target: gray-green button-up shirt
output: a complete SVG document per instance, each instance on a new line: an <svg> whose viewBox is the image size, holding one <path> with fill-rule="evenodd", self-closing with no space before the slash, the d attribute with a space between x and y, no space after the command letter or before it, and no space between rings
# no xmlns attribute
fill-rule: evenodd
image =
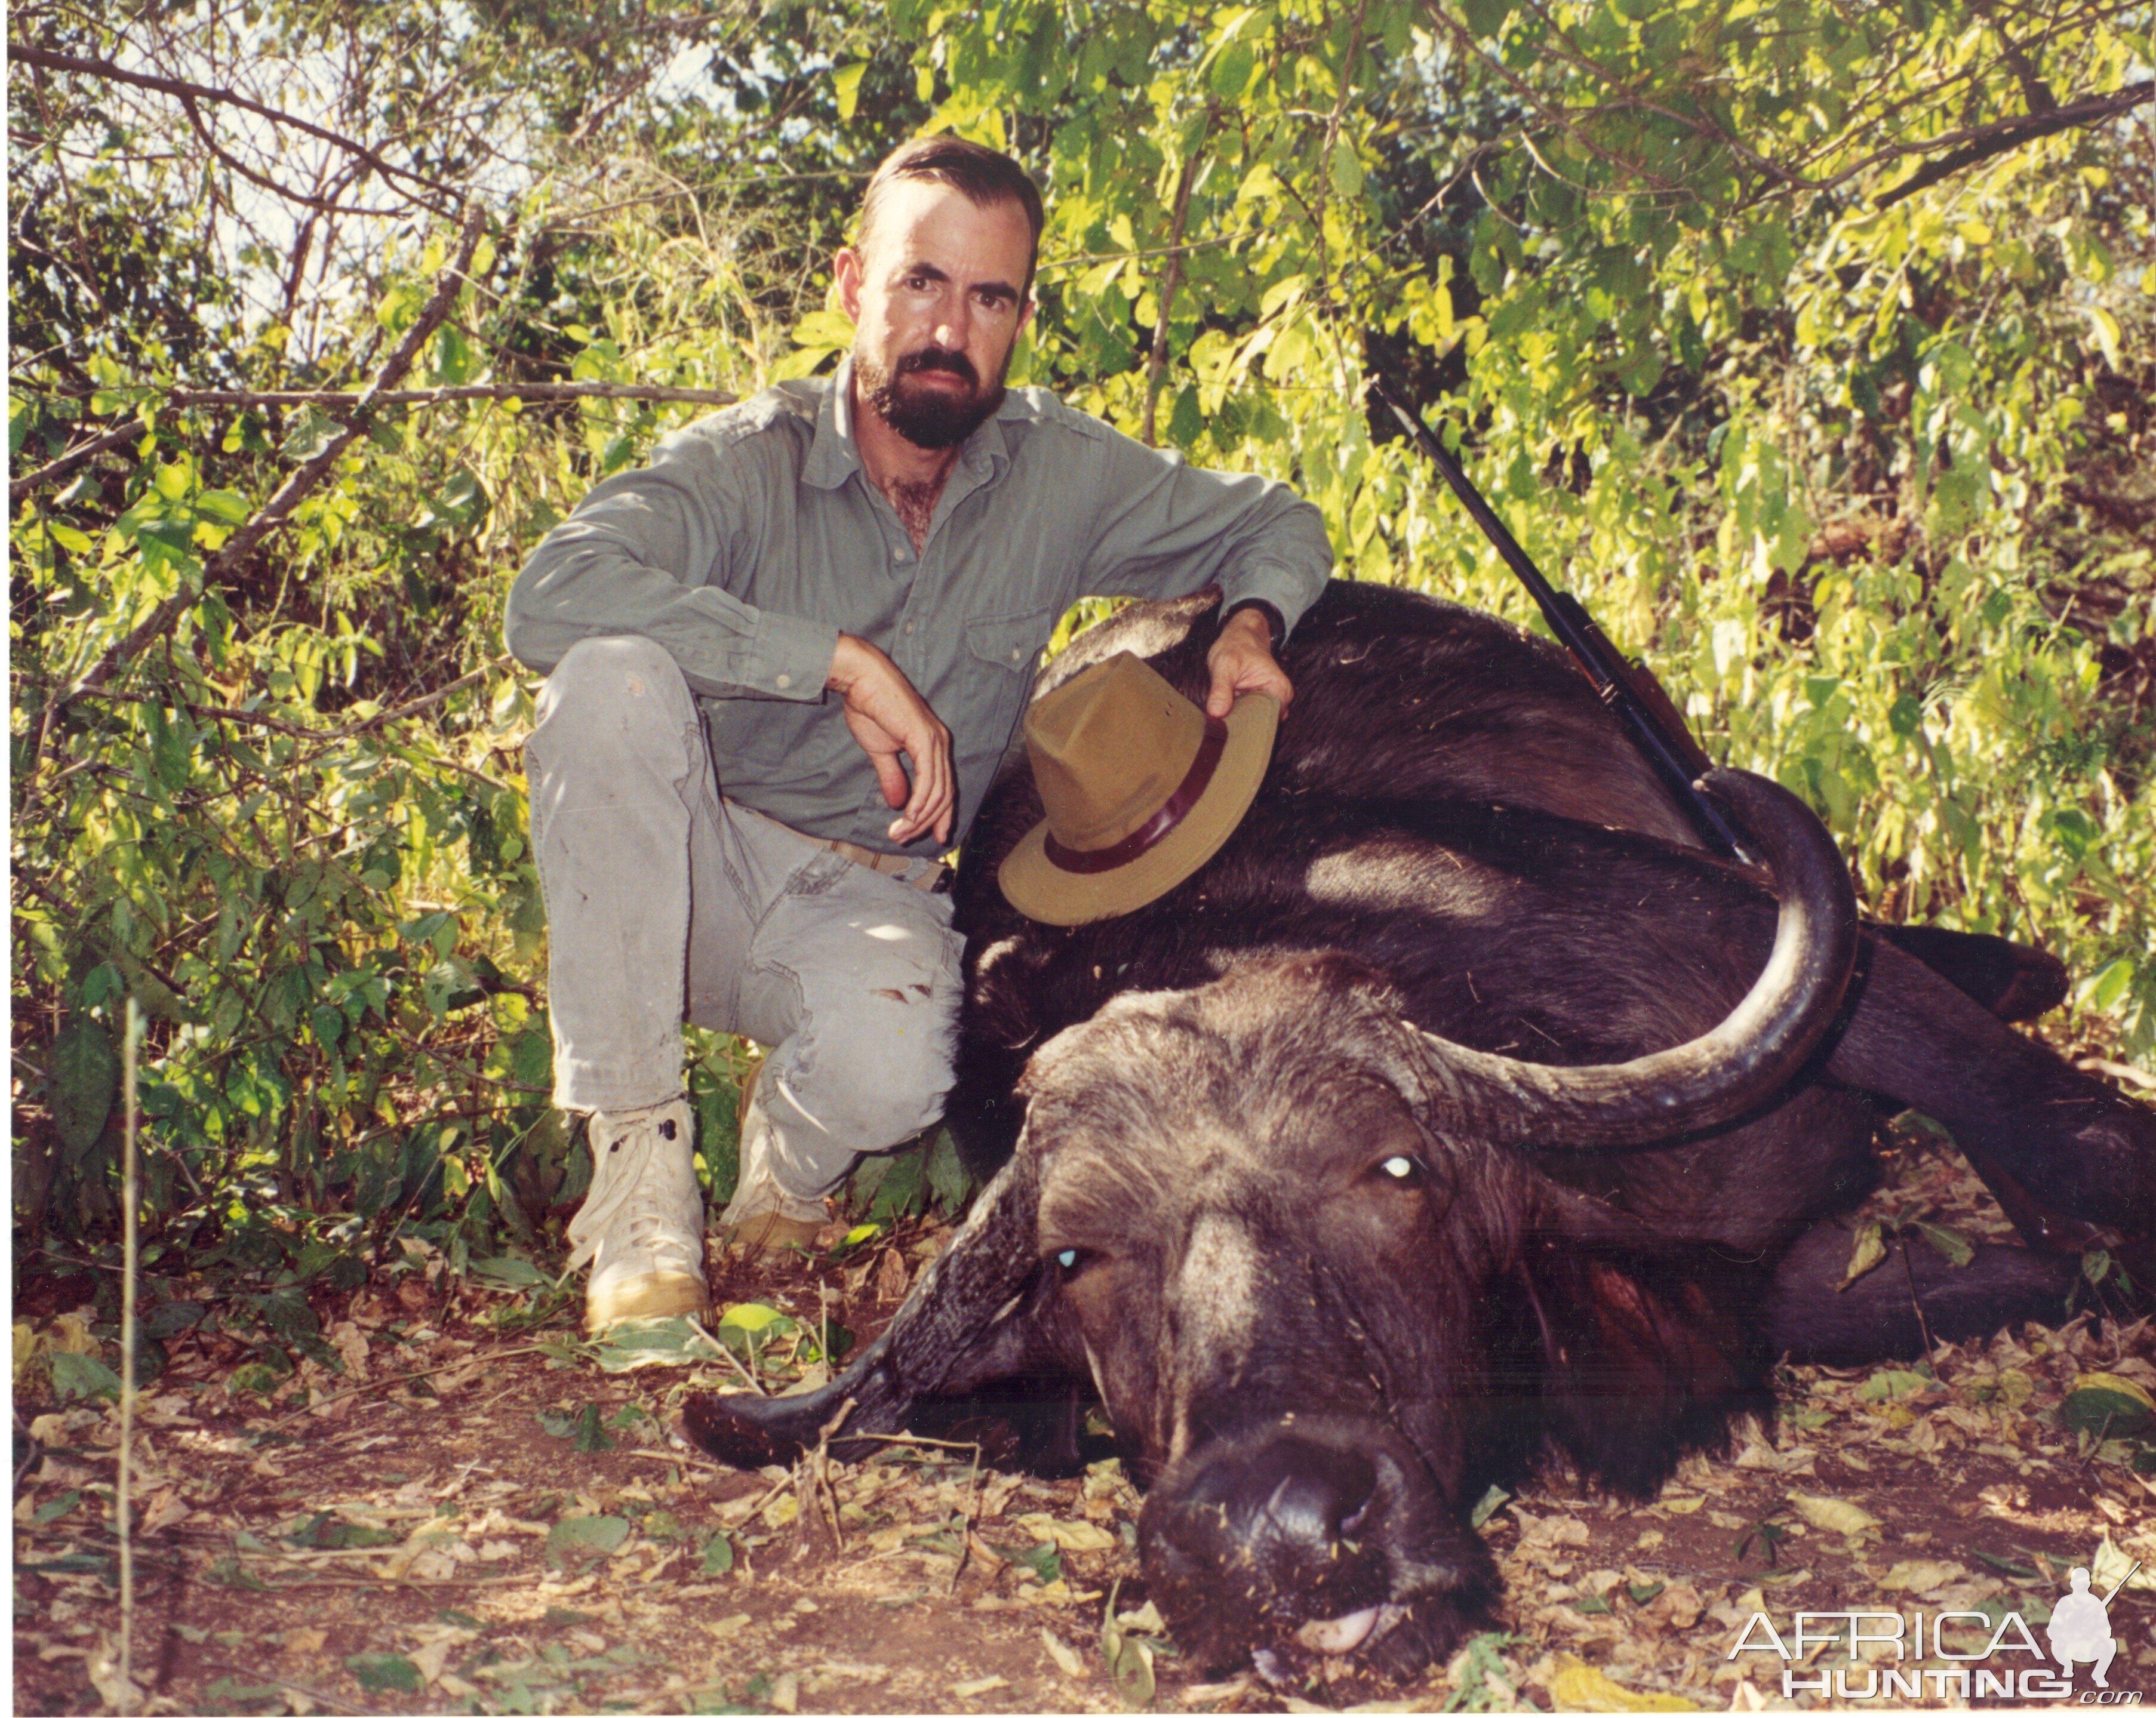
<svg viewBox="0 0 2156 1718"><path fill-rule="evenodd" d="M1325 584L1333 559L1317 510L1267 478L1193 469L1175 453L1150 449L1039 389L1016 390L961 449L918 556L894 509L863 470L851 427L850 363L834 378L786 382L662 438L649 467L606 480L539 545L511 587L505 626L507 647L526 666L548 672L583 638L637 633L665 647L699 698L722 792L803 832L889 852L891 813L824 681L841 631L868 639L889 654L952 731L961 837L1014 735L1040 654L1061 613L1084 595L1179 596L1219 582L1229 603L1261 598L1291 626Z"/></svg>

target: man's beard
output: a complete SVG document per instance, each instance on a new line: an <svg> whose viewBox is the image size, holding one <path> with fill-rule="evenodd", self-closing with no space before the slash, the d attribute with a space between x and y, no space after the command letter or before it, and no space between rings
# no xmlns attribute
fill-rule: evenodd
<svg viewBox="0 0 2156 1718"><path fill-rule="evenodd" d="M932 346L905 355L892 372L856 352L856 378L861 397L900 436L923 449L938 450L961 444L995 413L1006 396L1003 379L1008 363L999 367L993 385L983 389L973 365L965 353ZM940 388L908 382L912 377L928 370L940 370L962 378L972 386L969 393L956 397Z"/></svg>

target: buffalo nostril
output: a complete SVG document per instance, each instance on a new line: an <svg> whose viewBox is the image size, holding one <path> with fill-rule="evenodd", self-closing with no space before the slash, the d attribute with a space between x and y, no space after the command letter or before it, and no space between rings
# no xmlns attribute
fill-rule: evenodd
<svg viewBox="0 0 2156 1718"><path fill-rule="evenodd" d="M1223 1536L1249 1546L1265 1544L1329 1556L1336 1552L1342 1541L1367 1524L1377 1485L1376 1470L1367 1455L1291 1439L1276 1439L1256 1449L1214 1460L1193 1480L1184 1503L1214 1516Z"/></svg>

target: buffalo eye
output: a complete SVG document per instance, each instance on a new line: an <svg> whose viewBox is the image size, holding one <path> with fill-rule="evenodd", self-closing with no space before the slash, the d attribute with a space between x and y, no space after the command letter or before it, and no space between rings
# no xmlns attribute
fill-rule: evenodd
<svg viewBox="0 0 2156 1718"><path fill-rule="evenodd" d="M1084 1249L1075 1248L1064 1248L1052 1255L1055 1264L1067 1275L1074 1273L1090 1257Z"/></svg>
<svg viewBox="0 0 2156 1718"><path fill-rule="evenodd" d="M1425 1177L1425 1168L1417 1158L1405 1154L1396 1153L1381 1161L1377 1167L1378 1172L1399 1186L1409 1187L1419 1185Z"/></svg>

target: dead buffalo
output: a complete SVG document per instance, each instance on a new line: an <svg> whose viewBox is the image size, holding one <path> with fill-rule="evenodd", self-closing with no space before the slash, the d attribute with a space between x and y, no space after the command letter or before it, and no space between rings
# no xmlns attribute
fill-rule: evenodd
<svg viewBox="0 0 2156 1718"><path fill-rule="evenodd" d="M792 1398L705 1397L690 1406L691 1433L729 1459L762 1462L819 1437L898 1430L921 1405L1015 1377L1090 1379L1148 1497L1139 1531L1148 1591L1199 1663L1358 1650L1385 1669L1413 1669L1485 1620L1495 1581L1467 1507L1553 1446L1621 1490L1651 1488L1684 1448L1714 1443L1732 1413L1758 1405L1778 1354L1846 1362L1922 1351L1912 1289L1934 1337L1958 1338L2063 1309L2076 1265L2059 1253L1989 1246L1958 1270L1923 1249L1838 1293L1850 1241L1832 1222L1874 1185L1876 1114L1917 1107L1979 1158L2031 1237L2145 1235L2156 1223L2156 1119L1999 1022L2058 996L2056 965L1994 939L1909 939L1861 925L1832 842L1800 803L1760 778L1722 772L1712 786L1766 857L1770 880L1708 855L1557 651L1486 616L1390 590L1340 584L1304 618L1285 655L1300 695L1257 802L1219 855L1161 901L1126 917L1065 931L1019 919L995 890L994 866L1041 812L1021 760L999 782L970 840L958 886L970 979L950 1121L986 1186L966 1226L862 1358L824 1390ZM1118 647L1138 649L1187 694L1200 689L1212 615L1199 602L1127 612L1059 660L1050 682Z"/></svg>

